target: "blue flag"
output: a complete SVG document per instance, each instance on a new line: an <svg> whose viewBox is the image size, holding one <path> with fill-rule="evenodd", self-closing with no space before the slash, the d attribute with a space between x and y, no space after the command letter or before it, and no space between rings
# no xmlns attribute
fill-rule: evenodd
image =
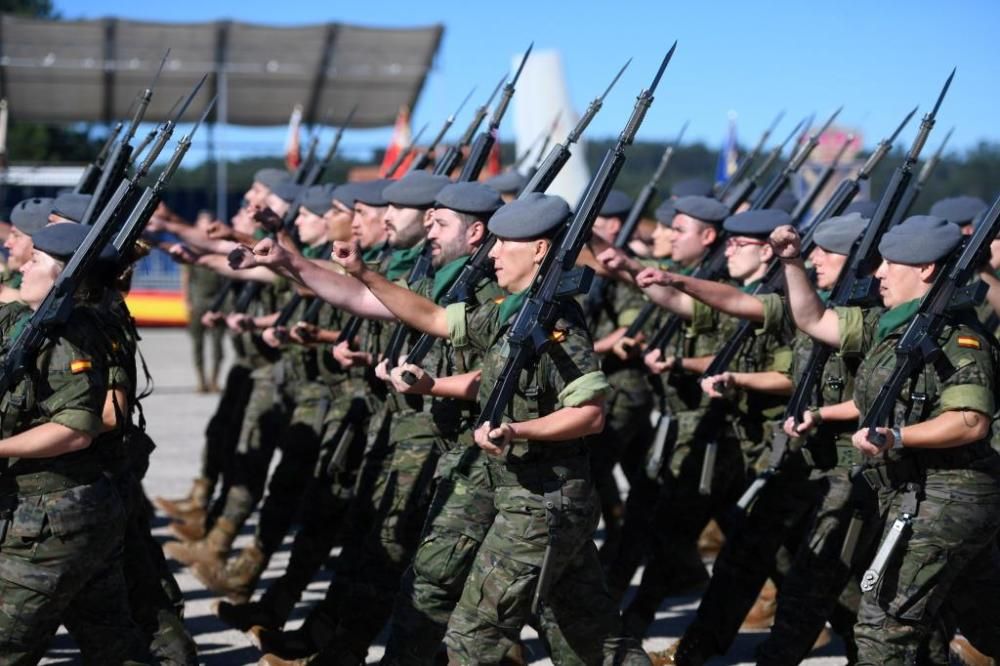
<svg viewBox="0 0 1000 666"><path fill-rule="evenodd" d="M727 136L722 145L718 159L717 164L715 179L718 184L725 184L736 171L738 164L737 129L736 128L736 115L731 112L729 119Z"/></svg>

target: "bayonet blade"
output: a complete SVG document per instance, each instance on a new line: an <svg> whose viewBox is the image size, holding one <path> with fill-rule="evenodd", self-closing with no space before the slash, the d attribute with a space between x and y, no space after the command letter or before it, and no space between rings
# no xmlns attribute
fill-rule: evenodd
<svg viewBox="0 0 1000 666"><path fill-rule="evenodd" d="M190 140L196 132L200 126L206 119L210 111L214 105L217 99L217 94L209 101L198 120L185 138L190 141Z"/></svg>
<svg viewBox="0 0 1000 666"><path fill-rule="evenodd" d="M174 118L174 123L179 122L207 79L209 73L205 73L188 96Z"/></svg>
<svg viewBox="0 0 1000 666"><path fill-rule="evenodd" d="M626 63L622 67L607 87L603 94L598 98L598 102L602 103L608 94L616 84L624 72L632 61L631 56Z"/></svg>
<svg viewBox="0 0 1000 666"><path fill-rule="evenodd" d="M800 129L806 121L806 119L803 119L794 127L792 131L780 145L779 151L784 149L784 148L794 137L798 135Z"/></svg>
<svg viewBox="0 0 1000 666"><path fill-rule="evenodd" d="M647 89L650 95L654 93L667 66L672 58L677 45L676 39L675 41L665 56L649 88Z"/></svg>
<svg viewBox="0 0 1000 666"><path fill-rule="evenodd" d="M449 122L454 122L455 119L460 113L475 91L476 87L474 86L462 101L457 109L448 119Z"/></svg>
<svg viewBox="0 0 1000 666"><path fill-rule="evenodd" d="M777 126L784 117L787 111L781 110L774 119L771 124L766 131L766 133L768 136L775 130Z"/></svg>
<svg viewBox="0 0 1000 666"><path fill-rule="evenodd" d="M679 146L684 136L689 125L690 120L686 120L682 126L674 142L673 146Z"/></svg>
<svg viewBox="0 0 1000 666"><path fill-rule="evenodd" d="M164 54L151 82L149 86L148 85L148 90L152 90L154 89L163 70L166 62L171 50L169 47Z"/></svg>
<svg viewBox="0 0 1000 666"><path fill-rule="evenodd" d="M957 69L957 67L952 69L952 71L948 77L931 112L928 116L932 119L935 118L938 111L949 89Z"/></svg>
<svg viewBox="0 0 1000 666"><path fill-rule="evenodd" d="M524 54L522 58L518 68L514 76L511 80L509 84L510 86L514 86L517 82L533 49L533 42L530 43L528 48Z"/></svg>
<svg viewBox="0 0 1000 666"><path fill-rule="evenodd" d="M430 123L425 123L418 132L410 143L406 150L408 151L417 145L420 139Z"/></svg>
<svg viewBox="0 0 1000 666"><path fill-rule="evenodd" d="M886 141L889 144L894 143L898 136L918 110L918 106L915 106L907 115L893 133Z"/></svg>
<svg viewBox="0 0 1000 666"><path fill-rule="evenodd" d="M488 108L506 81L506 73L499 81L491 94L486 102L482 106L482 108Z"/></svg>
<svg viewBox="0 0 1000 666"><path fill-rule="evenodd" d="M821 128L813 135L818 138L822 136L829 128L838 115L842 112L843 106L841 106L832 114Z"/></svg>

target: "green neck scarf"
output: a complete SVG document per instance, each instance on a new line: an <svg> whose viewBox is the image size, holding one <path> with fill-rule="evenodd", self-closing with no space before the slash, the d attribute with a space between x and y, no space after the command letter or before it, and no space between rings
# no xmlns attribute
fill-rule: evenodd
<svg viewBox="0 0 1000 666"><path fill-rule="evenodd" d="M825 304L827 304L832 294L831 290L817 290L817 294L822 302Z"/></svg>
<svg viewBox="0 0 1000 666"><path fill-rule="evenodd" d="M681 275L686 276L690 276L694 273L698 266L693 266L685 267L678 265L676 267L676 272Z"/></svg>
<svg viewBox="0 0 1000 666"><path fill-rule="evenodd" d="M408 249L394 250L391 256L388 267L386 271L386 278L391 281L395 281L408 275L422 251L423 243L421 242Z"/></svg>
<svg viewBox="0 0 1000 666"><path fill-rule="evenodd" d="M9 275L7 282L7 286L13 289L20 289L22 282L23 275L20 271L15 271Z"/></svg>
<svg viewBox="0 0 1000 666"><path fill-rule="evenodd" d="M363 251L361 260L369 264L378 260L384 246L384 244L380 244L370 247Z"/></svg>
<svg viewBox="0 0 1000 666"><path fill-rule="evenodd" d="M324 243L314 246L308 246L302 249L302 256L308 259L319 259L324 257L329 258L330 246L328 243Z"/></svg>
<svg viewBox="0 0 1000 666"><path fill-rule="evenodd" d="M438 269L434 275L432 289L432 300L438 302L441 297L451 286L470 259L469 255L465 255L451 261Z"/></svg>
<svg viewBox="0 0 1000 666"><path fill-rule="evenodd" d="M501 303L499 309L499 318L502 325L506 323L512 315L519 311L530 291L526 289L520 292L508 294Z"/></svg>
<svg viewBox="0 0 1000 666"><path fill-rule="evenodd" d="M258 241L262 240L269 237L269 234L263 229L256 229L253 233L253 238Z"/></svg>
<svg viewBox="0 0 1000 666"><path fill-rule="evenodd" d="M883 313L879 319L876 332L876 343L881 342L891 333L895 330L908 322L915 315L919 308L921 300L918 298L899 305Z"/></svg>
<svg viewBox="0 0 1000 666"><path fill-rule="evenodd" d="M757 288L761 281L760 279L751 282L740 287L740 289L743 293L750 294Z"/></svg>

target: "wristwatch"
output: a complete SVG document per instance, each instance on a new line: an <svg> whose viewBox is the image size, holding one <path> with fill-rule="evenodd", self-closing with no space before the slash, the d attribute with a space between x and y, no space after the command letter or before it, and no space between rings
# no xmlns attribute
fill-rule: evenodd
<svg viewBox="0 0 1000 666"><path fill-rule="evenodd" d="M893 442L892 449L899 449L903 448L903 437L902 432L900 427L892 427L891 431L893 438Z"/></svg>

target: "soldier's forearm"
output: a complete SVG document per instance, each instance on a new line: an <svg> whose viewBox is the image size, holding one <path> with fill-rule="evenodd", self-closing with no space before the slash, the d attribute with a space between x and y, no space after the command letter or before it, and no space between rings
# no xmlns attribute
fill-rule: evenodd
<svg viewBox="0 0 1000 666"><path fill-rule="evenodd" d="M448 338L448 328L444 308L430 300L390 281L379 273L365 269L358 277L377 299L396 317L410 327L440 338Z"/></svg>
<svg viewBox="0 0 1000 666"><path fill-rule="evenodd" d="M764 308L762 302L756 297L727 284L682 275L675 286L681 291L713 308L735 317L761 323L764 319Z"/></svg>
<svg viewBox="0 0 1000 666"><path fill-rule="evenodd" d="M776 395L790 396L794 387L792 381L785 374L775 371L765 371L767 372L744 373L732 373L734 383L739 387L747 390Z"/></svg>
<svg viewBox="0 0 1000 666"><path fill-rule="evenodd" d="M576 407L565 407L542 417L510 424L514 434L513 440L552 441L556 442L565 441L599 433L603 429L604 423L603 400L595 400Z"/></svg>
<svg viewBox="0 0 1000 666"><path fill-rule="evenodd" d="M981 440L987 436L991 420L987 415L973 410L946 411L930 420L901 428L904 448L949 448L961 446Z"/></svg>
<svg viewBox="0 0 1000 666"><path fill-rule="evenodd" d="M283 274L309 288L320 298L336 307L366 319L391 320L396 318L392 312L382 304L365 284L355 278L323 268L312 261L300 256L293 256L287 269Z"/></svg>
<svg viewBox="0 0 1000 666"><path fill-rule="evenodd" d="M39 425L0 441L0 458L50 458L87 448L92 441L92 435L52 422Z"/></svg>

